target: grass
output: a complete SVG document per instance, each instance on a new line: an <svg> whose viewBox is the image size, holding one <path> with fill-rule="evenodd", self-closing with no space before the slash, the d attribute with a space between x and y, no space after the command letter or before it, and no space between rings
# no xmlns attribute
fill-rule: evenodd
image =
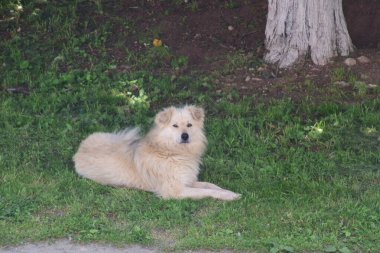
<svg viewBox="0 0 380 253"><path fill-rule="evenodd" d="M207 76L178 75L174 79L169 69L187 66L187 58L173 56L169 48L149 48L140 53L124 50L123 57L115 58L107 53L114 43L120 44L124 35L133 31L133 23L128 20L113 19L102 5L88 6L90 2L78 1L53 7L54 3L32 1L23 7L23 13L9 12L9 8L18 8L11 4L4 4L0 13L5 21L1 23L11 34L11 38L1 40L0 71L1 80L0 103L0 246L60 238L69 238L84 242L104 242L116 244L136 243L178 250L200 248L215 250L226 248L262 252L294 252L309 251L332 252L376 252L380 250L380 186L380 136L380 100L365 100L348 105L334 103L314 104L307 101L297 104L289 100L261 101L255 98L243 98L236 94L215 94L212 79ZM160 200L148 192L102 186L78 177L75 173L71 159L82 139L91 132L120 130L129 125L138 125L147 130L152 123L152 117L163 105L195 103L205 106L207 113L206 130L209 142L200 178L243 194L242 200L228 203L212 200L190 201ZM89 7L116 23L98 22L79 15L77 10L84 6ZM116 26L125 27L120 34L111 36L109 30ZM342 70L337 70L332 80L343 79ZM241 65L243 57L237 57L233 64ZM122 71L121 66L128 66L131 71Z"/></svg>

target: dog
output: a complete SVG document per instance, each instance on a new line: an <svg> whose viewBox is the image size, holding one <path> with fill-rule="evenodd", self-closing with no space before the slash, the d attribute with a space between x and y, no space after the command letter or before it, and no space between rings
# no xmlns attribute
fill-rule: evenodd
<svg viewBox="0 0 380 253"><path fill-rule="evenodd" d="M205 113L202 108L190 104L181 108L169 107L161 111L155 116L154 125L144 137L139 136L139 128L130 128L118 133L95 133L86 138L80 145L78 150L73 159L76 171L81 176L92 180L101 184L139 189L154 193L164 199L200 199L209 197L221 200L229 201L238 199L241 195L231 191L223 189L211 183L198 181L197 178L200 170L201 158L205 151L207 142L203 129Z"/></svg>

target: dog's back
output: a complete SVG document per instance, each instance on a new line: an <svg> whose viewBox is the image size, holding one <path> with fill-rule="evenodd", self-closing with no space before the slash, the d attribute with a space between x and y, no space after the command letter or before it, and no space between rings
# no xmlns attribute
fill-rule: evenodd
<svg viewBox="0 0 380 253"><path fill-rule="evenodd" d="M140 180L136 172L133 162L133 155L140 139L137 128L133 128L117 133L95 133L86 138L81 144L73 159L77 173L82 176L90 179L102 184L118 186L123 186L140 188Z"/></svg>

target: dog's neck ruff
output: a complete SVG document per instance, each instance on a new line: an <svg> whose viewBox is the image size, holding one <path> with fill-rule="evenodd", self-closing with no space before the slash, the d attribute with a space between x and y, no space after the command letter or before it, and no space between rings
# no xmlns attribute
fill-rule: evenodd
<svg viewBox="0 0 380 253"><path fill-rule="evenodd" d="M157 143L153 141L146 141L145 144L148 147L153 150L155 154L160 156L161 157L174 157L178 156L185 157L183 156L199 159L202 155L203 151L202 149L202 153L198 154L194 152L197 148L192 148L190 143L181 143L174 146L170 145L172 144L163 145L163 143Z"/></svg>

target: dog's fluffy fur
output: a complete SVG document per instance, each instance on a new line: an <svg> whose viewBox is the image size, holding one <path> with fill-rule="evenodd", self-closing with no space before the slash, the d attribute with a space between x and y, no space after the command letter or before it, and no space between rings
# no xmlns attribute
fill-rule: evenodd
<svg viewBox="0 0 380 253"><path fill-rule="evenodd" d="M197 181L201 159L206 147L206 139L203 131L204 113L203 109L195 106L186 106L182 108L169 107L158 113L155 118L155 124L144 138L140 137L137 128L129 129L119 133L95 133L91 135L81 143L79 149L73 158L77 173L84 177L91 179L101 184L134 188L152 192L166 199L172 198L177 199L187 198L198 199L208 197L224 200L233 200L239 198L239 194L223 189L211 183Z"/></svg>

